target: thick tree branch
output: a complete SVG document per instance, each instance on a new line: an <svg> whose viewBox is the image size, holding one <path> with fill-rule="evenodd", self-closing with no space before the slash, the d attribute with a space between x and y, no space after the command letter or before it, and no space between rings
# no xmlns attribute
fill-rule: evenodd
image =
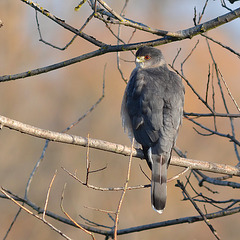
<svg viewBox="0 0 240 240"><path fill-rule="evenodd" d="M36 137L46 139L57 142L76 145L85 147L89 146L91 148L97 149L127 156L130 156L131 152L131 148L127 147L123 145L96 139L85 138L80 136L66 134L42 129L29 125L7 118L3 116L0 116L0 124L1 128L5 127ZM181 158L173 156L171 159L171 165L179 166L184 167L188 167L192 169L196 169L210 172L240 176L240 169L229 165L213 163L196 160ZM138 149L133 149L133 157L144 158L142 150Z"/></svg>
<svg viewBox="0 0 240 240"><path fill-rule="evenodd" d="M230 12L221 16L215 18L211 20L195 26L186 30L178 31L179 32L182 34L183 38L191 38L194 36L199 35L199 33L203 33L213 29L231 21L235 19L240 17L240 8L237 8L237 9Z"/></svg>
<svg viewBox="0 0 240 240"><path fill-rule="evenodd" d="M100 0L97 1L108 11L106 11L103 9L98 7L97 10L100 14L105 15L109 18L109 17L118 20L115 22L108 20L109 23L121 24L125 26L134 28L139 30L144 31L160 36L167 36L175 38L180 38L182 39L191 38L194 36L200 34L198 33L203 33L222 25L235 19L239 17L240 15L240 8L236 9L231 12L218 17L201 24L199 24L191 28L183 30L180 30L176 32L167 31L163 30L155 29L146 25L142 23L137 22L130 19L124 18L116 13L116 12L107 5L104 1Z"/></svg>

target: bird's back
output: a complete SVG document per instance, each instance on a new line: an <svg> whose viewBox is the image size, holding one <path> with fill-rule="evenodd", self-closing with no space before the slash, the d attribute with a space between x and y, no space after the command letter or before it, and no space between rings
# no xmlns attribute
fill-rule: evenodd
<svg viewBox="0 0 240 240"><path fill-rule="evenodd" d="M178 129L181 123L183 111L184 99L184 87L181 78L175 73L169 70L166 64L160 64L162 60L157 67L138 67L134 69L132 73L124 95L122 106L122 113L123 123L128 130L131 136L135 138L138 143L142 145L143 151L148 164L152 171L152 183L151 192L153 208L159 212L161 212L165 206L166 198L166 192L167 170L170 161L172 149L175 143L177 137Z"/></svg>

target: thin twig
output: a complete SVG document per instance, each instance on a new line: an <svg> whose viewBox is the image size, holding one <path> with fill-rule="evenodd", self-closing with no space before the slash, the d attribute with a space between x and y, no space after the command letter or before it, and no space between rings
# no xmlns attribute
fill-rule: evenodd
<svg viewBox="0 0 240 240"><path fill-rule="evenodd" d="M124 189L124 187L110 187L108 188L98 187L85 182L79 179L77 176L66 169L62 167L62 169L66 172L72 177L83 185L94 190L101 191L123 191ZM140 185L129 187L128 186L127 190L132 190L139 189L148 188L152 185L148 184L144 184L146 185Z"/></svg>
<svg viewBox="0 0 240 240"><path fill-rule="evenodd" d="M208 0L206 0L203 8L198 20L198 24L200 24L201 21L206 9L208 2Z"/></svg>
<svg viewBox="0 0 240 240"><path fill-rule="evenodd" d="M43 209L39 206L36 205L29 200L24 200L26 199L21 198L7 190L4 190L7 192L12 195L12 197L15 201L23 203L27 205L33 209L38 213L38 215L43 213L44 209ZM73 222L68 219L58 215L52 212L47 210L46 212L46 216L52 217L51 218L68 225L76 227L76 226ZM90 231L93 232L100 234L104 234L105 233L101 230L100 229L85 225L81 224L81 226ZM0 198L3 198L10 199L7 197L3 194L1 195L0 193Z"/></svg>
<svg viewBox="0 0 240 240"><path fill-rule="evenodd" d="M69 42L63 47L59 47L55 45L51 44L51 43L44 40L41 33L40 26L37 14L38 14L37 10L35 10L36 12L36 22L39 35L40 39L38 40L40 41L47 45L48 45L56 49L63 51L67 49L73 42L78 36L76 33ZM94 15L94 13L92 13L87 19L80 29L78 29L79 32L83 31L83 30L87 25L93 17Z"/></svg>
<svg viewBox="0 0 240 240"><path fill-rule="evenodd" d="M123 72L121 68L120 59L120 52L117 52L117 67L122 79L126 84L127 82L127 78L125 78ZM128 0L126 0L122 10L120 14L123 18L124 17L126 6L127 8ZM121 26L119 23L118 29L117 40L117 44L119 44L119 42L121 31Z"/></svg>
<svg viewBox="0 0 240 240"><path fill-rule="evenodd" d="M122 235L137 232L164 227L168 226L172 226L177 224L190 223L198 222L203 220L201 216L188 216L190 217L179 218L165 221L159 222L127 228L118 230L118 235ZM217 212L213 212L208 214L206 214L206 218L209 219L213 219L227 216L238 213L240 212L240 207L234 207L236 208L222 210ZM73 222L69 220L47 210L46 215L52 218L69 225L72 226L76 227L76 226ZM32 203L31 201L20 198L15 195L13 198L16 201L24 202L27 205L36 211L40 214L43 213L43 209L42 209L38 206ZM81 224L84 228L89 230L89 231L93 232L107 236L112 236L112 231L106 231L95 228ZM1 198L5 198L10 199L5 195L0 195Z"/></svg>
<svg viewBox="0 0 240 240"><path fill-rule="evenodd" d="M101 209L87 206L84 206L85 208L100 212L111 214L115 214L115 212L110 210Z"/></svg>
<svg viewBox="0 0 240 240"><path fill-rule="evenodd" d="M42 217L45 221L45 217L48 204L50 193L53 183L57 174L57 170L56 170L54 175L51 181L48 189L46 198L45 202L44 209Z"/></svg>
<svg viewBox="0 0 240 240"><path fill-rule="evenodd" d="M10 232L16 221L22 210L22 208L19 208L19 209L15 216L14 217L14 218L9 227L4 237L3 236L3 240L6 240L8 236L8 235ZM22 207L24 204L25 203L22 203Z"/></svg>
<svg viewBox="0 0 240 240"><path fill-rule="evenodd" d="M174 64L180 53L182 49L180 48L179 48L176 55L173 60L172 63L171 67L174 68Z"/></svg>
<svg viewBox="0 0 240 240"><path fill-rule="evenodd" d="M215 43L231 52L236 55L240 58L240 53L237 52L228 46L227 46L216 40L212 38L205 34L201 34L202 36Z"/></svg>
<svg viewBox="0 0 240 240"><path fill-rule="evenodd" d="M224 113L216 113L214 110L214 113L198 113L188 112L184 112L184 116L192 116L200 118L201 117L218 117L227 118L231 117L232 118L240 118L240 114L232 114L228 113L230 114Z"/></svg>
<svg viewBox="0 0 240 240"><path fill-rule="evenodd" d="M87 138L88 138L87 150L86 155L86 168L87 170L86 175L86 179L85 182L87 186L88 184L89 176L91 161L89 159L89 150L90 152L89 143L89 133Z"/></svg>
<svg viewBox="0 0 240 240"><path fill-rule="evenodd" d="M214 57L208 40L206 39L207 44L209 52L213 62L215 69L216 75L218 80L218 84L221 94L221 95L226 112L229 114L229 112L225 96L223 92L222 86L221 83L221 79L219 75L219 72L221 76L221 74L218 67ZM240 163L240 156L238 150L237 145L240 146L237 142L233 141L233 144L236 155L239 163ZM235 128L232 117L231 119L230 117L229 119L232 132L232 136L235 140ZM226 83L226 82L222 80L222 81ZM231 95L230 96L231 98Z"/></svg>
<svg viewBox="0 0 240 240"><path fill-rule="evenodd" d="M203 214L203 213L197 205L193 200L187 191L182 183L178 180L176 186L180 187L184 193L190 201L194 207L198 212L204 220L204 221L207 225L211 231L214 235L216 239L220 240L220 238L217 233L216 231L210 223L206 216L206 215Z"/></svg>
<svg viewBox="0 0 240 240"><path fill-rule="evenodd" d="M188 225L186 226L189 226L189 223L200 222L198 221L203 221L203 220L202 216L192 216L188 217L178 218L176 219L159 222L148 224L142 225L135 227L128 228L119 230L118 233L118 235L128 234L136 232L145 231L150 229L154 229L169 226L175 226L179 224L187 223ZM230 215L233 213L239 213L240 211L240 207L237 207L230 210L223 210L211 213L205 215L208 220L229 215Z"/></svg>
<svg viewBox="0 0 240 240"><path fill-rule="evenodd" d="M214 112L211 107L210 107L208 103L205 102L205 101L199 94L192 85L188 79L177 70L170 65L169 65L181 78L185 81L192 91L205 106L209 109L211 113L215 113Z"/></svg>
<svg viewBox="0 0 240 240"><path fill-rule="evenodd" d="M26 199L28 198L28 194L33 177L41 163L44 157L46 150L48 146L49 140L46 140L45 143L45 145L41 154L41 157L39 158L32 171L27 182L25 190L25 194L24 199ZM7 237L13 226L16 221L22 210L22 208L19 208L19 209L10 225L3 239L3 240L7 239ZM21 205L24 206L24 203Z"/></svg>
<svg viewBox="0 0 240 240"><path fill-rule="evenodd" d="M31 184L31 183L36 172L44 158L46 151L47 148L49 144L49 140L46 140L40 157L34 167L29 177L28 181L26 185L24 198L26 199L28 198L28 194Z"/></svg>
<svg viewBox="0 0 240 240"><path fill-rule="evenodd" d="M92 237L93 240L95 240L95 238L92 232L91 232L87 230L76 222L73 218L71 218L69 214L64 210L63 203L64 197L64 193L66 186L66 184L65 184L62 192L60 205L62 212L66 215L69 220L73 222L76 226L77 227Z"/></svg>
<svg viewBox="0 0 240 240"><path fill-rule="evenodd" d="M190 170L190 168L185 168L185 169L176 175L168 179L167 178L167 182L170 182L175 180L180 177L180 176L184 174Z"/></svg>
<svg viewBox="0 0 240 240"><path fill-rule="evenodd" d="M125 182L123 191L121 197L119 201L118 208L117 208L115 220L114 225L114 240L117 240L117 233L119 217L120 212L124 197L125 197L126 192L130 178L131 168L131 166L133 154L134 138L132 141L131 153L129 159L127 175L126 180Z"/></svg>
<svg viewBox="0 0 240 240"><path fill-rule="evenodd" d="M88 35L66 23L65 20L61 19L58 17L54 16L51 12L35 3L29 0L20 0L23 2L27 4L48 18L55 22L59 25L71 32L79 36L93 44L99 47L106 45L102 42L89 35Z"/></svg>
<svg viewBox="0 0 240 240"><path fill-rule="evenodd" d="M191 50L190 52L187 56L183 61L181 64L181 72L184 77L183 67L186 62L190 57L193 53L195 49L196 49L198 44L199 44L199 40L197 40L196 44L194 46Z"/></svg>
<svg viewBox="0 0 240 240"><path fill-rule="evenodd" d="M58 229L44 219L35 214L25 207L23 206L19 203L13 198L2 188L0 188L0 190L4 195L18 206L29 214L33 216L47 225L53 230L59 234L63 237L68 240L72 240L68 236L63 233Z"/></svg>
<svg viewBox="0 0 240 240"><path fill-rule="evenodd" d="M79 214L79 217L85 221L87 221L85 222L91 226L100 227L108 229L112 229L113 228L102 224L97 223L88 219L85 217L83 217L83 216Z"/></svg>
<svg viewBox="0 0 240 240"><path fill-rule="evenodd" d="M211 76L211 72L210 63L209 65L208 76L207 80L208 78L207 83L206 90L205 101L207 104L208 100L208 97L209 87Z"/></svg>
<svg viewBox="0 0 240 240"><path fill-rule="evenodd" d="M207 182L215 185L226 186L234 188L240 188L240 183L228 181L224 181L220 179L208 177L208 176L197 170L194 171L197 173L200 177L201 175L202 180L199 181L199 185L202 186L203 182L205 181ZM227 176L228 178L230 177L228 176Z"/></svg>
<svg viewBox="0 0 240 240"><path fill-rule="evenodd" d="M232 94L223 76L219 68L218 71L221 77L221 79L223 82L227 90L228 94L233 102L239 113L240 113L240 108L238 104Z"/></svg>
<svg viewBox="0 0 240 240"><path fill-rule="evenodd" d="M213 72L212 70L211 79L212 85L211 83L212 89L212 107L214 114L216 110L215 96L215 92L214 81L214 70ZM216 116L215 117L214 115L213 120L215 131L217 131L217 127ZM214 64L212 62L212 69L214 68Z"/></svg>
<svg viewBox="0 0 240 240"><path fill-rule="evenodd" d="M240 146L240 142L232 135L228 134L224 134L217 131L212 130L209 128L201 124L190 118L186 116L185 115L186 119L187 119L192 122L196 125L207 131L216 135L230 139L231 141L235 143L239 146Z"/></svg>
<svg viewBox="0 0 240 240"><path fill-rule="evenodd" d="M104 8L120 21L123 21L121 22L125 21L123 17L122 17L117 13L110 7L102 0L97 0Z"/></svg>
<svg viewBox="0 0 240 240"><path fill-rule="evenodd" d="M102 90L102 94L98 100L82 115L74 122L70 124L67 128L62 131L62 133L66 133L67 132L75 126L90 114L100 103L104 98L105 96L105 77L107 64L104 65L103 77Z"/></svg>

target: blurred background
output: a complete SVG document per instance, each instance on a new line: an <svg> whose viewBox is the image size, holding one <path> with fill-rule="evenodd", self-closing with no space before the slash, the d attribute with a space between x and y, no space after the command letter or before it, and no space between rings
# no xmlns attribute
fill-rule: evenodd
<svg viewBox="0 0 240 240"><path fill-rule="evenodd" d="M100 97L102 93L104 69L106 63L105 80L105 97L95 110L70 131L71 134L104 140L130 146L130 142L121 125L120 112L122 97L126 86L117 68L117 53L109 53L61 69L37 76L1 83L0 90L0 114L18 121L45 129L60 132L86 112ZM63 187L67 182L64 203L65 210L77 221L86 223L79 215L97 223L112 226L114 221L105 213L93 210L86 207L116 211L121 192L102 192L88 189L77 182L62 170L62 166L72 172L76 171L79 178L84 180L86 172L86 148L51 142L47 149L45 157L33 179L29 194L29 199L40 207L44 206L48 187L56 170L58 171L50 195L48 210L63 216L60 207L60 200ZM60 62L98 49L80 37L65 51L60 51L44 44L39 41L34 9L20 1L0 0L0 18L4 25L0 30L0 75L14 74ZM0 185L23 198L27 181L32 170L41 155L45 141L4 128L0 131ZM119 229L184 217L199 215L189 202L182 201L183 197L180 189L175 187L175 181L168 184L168 196L166 209L161 216L152 210L150 202L150 189L127 191L120 214ZM205 1L158 1L130 0L126 12L126 17L162 30L176 31L193 27L194 6L198 15L202 11ZM212 61L204 38L200 36L160 46L167 62L171 64L179 49L182 49L174 67L178 69L199 39L199 45L184 65L184 74L201 96L205 97L209 66L212 68ZM232 143L227 139L215 136L200 136L193 128L193 124L184 119L178 138L177 145L189 158L233 165L238 163ZM105 170L90 175L90 184L101 187L123 187L127 172L128 157L90 149L91 170L95 170L107 166ZM215 239L205 223L200 223L178 225L119 236L120 239ZM62 237L38 220L22 211L7 239L62 239ZM209 42L216 61L236 101L240 103L239 66L239 58L216 44ZM86 2L79 11L73 11L80 1L47 1L39 0L38 4L76 28L80 28L92 11ZM72 38L72 34L38 13L39 22L43 39L62 48ZM208 35L239 52L240 48L240 20L237 19L209 32ZM213 220L211 222L222 239L239 239L239 214ZM14 203L0 198L0 239L4 237L18 209ZM84 32L108 44L115 45L117 41L101 21L94 19L85 28ZM139 168L139 164L149 176L150 172L145 162L134 158L129 186L149 183ZM207 112L205 107L186 85L185 112ZM198 190L213 198L223 200L240 197L239 190L214 186L210 186L220 194L213 194L202 188ZM91 238L80 230L47 218L56 227L73 239L89 239ZM206 21L226 13L219 0L208 2L202 22ZM123 52L121 58L132 62L120 61L124 77L128 79L134 66L134 55L130 52ZM146 41L158 38L150 33L137 31L130 42ZM231 134L229 119L217 119L218 131ZM225 112L220 93L216 85L216 112ZM116 12L120 13L125 1L106 1ZM122 26L121 37L126 43L134 30ZM224 89L231 114L238 112ZM240 121L234 118L236 138L240 137ZM173 176L183 168L170 166L169 177ZM205 118L200 122L213 129L212 119ZM229 6L234 9L240 6L239 2ZM112 26L112 30L117 33L118 26ZM208 212L217 211L211 207L207 207ZM96 235L96 239L104 239L104 236ZM240 182L236 177L231 180ZM179 179L185 181L185 175ZM197 181L193 182L197 189ZM211 94L209 100L212 104Z"/></svg>

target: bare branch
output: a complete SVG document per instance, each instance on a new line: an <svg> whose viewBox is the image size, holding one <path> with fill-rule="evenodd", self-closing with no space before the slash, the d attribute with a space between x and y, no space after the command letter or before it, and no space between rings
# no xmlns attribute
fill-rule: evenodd
<svg viewBox="0 0 240 240"><path fill-rule="evenodd" d="M51 19L67 29L80 36L84 38L90 42L96 45L101 47L100 49L65 61L59 63L44 67L32 70L17 74L11 75L5 75L0 77L0 82L4 81L8 81L27 77L32 76L51 71L77 63L87 59L102 55L111 52L116 52L120 51L133 50L138 48L143 45L156 46L161 45L175 41L179 41L184 39L191 38L202 33L222 25L235 19L240 17L240 8L237 9L231 12L204 23L191 28L179 31L181 35L177 37L167 36L159 39L148 41L129 44L117 45L107 45L99 42L92 37L86 36L81 33L76 29L68 25L62 20L57 18L51 14L46 10L40 7L36 4L31 1L25 0L20 0L31 6L38 11L47 16Z"/></svg>
<svg viewBox="0 0 240 240"><path fill-rule="evenodd" d="M42 217L44 221L45 219L45 217L47 209L49 199L50 193L52 186L57 174L57 171L55 171L55 173L51 181L48 189L46 198L44 208L43 214Z"/></svg>
<svg viewBox="0 0 240 240"><path fill-rule="evenodd" d="M123 201L124 198L128 187L128 185L130 178L131 166L133 154L134 139L133 138L131 149L131 153L129 159L128 169L127 174L126 181L124 185L124 188L122 192L121 198L120 198L116 213L116 215L114 223L114 240L117 240L117 233L119 217L120 212Z"/></svg>
<svg viewBox="0 0 240 240"><path fill-rule="evenodd" d="M62 193L60 206L61 208L61 209L65 215L66 215L69 220L70 218L70 222L71 220L75 225L77 227L92 237L93 240L95 240L95 238L92 232L89 231L79 224L72 218L70 216L64 209L63 204L64 197L64 193L66 185L65 183Z"/></svg>
<svg viewBox="0 0 240 240"><path fill-rule="evenodd" d="M190 112L192 113L186 112L184 112L184 115L188 116L201 117L214 117L212 116L216 117L231 118L239 118L240 116L240 114L220 113L215 113L217 112L211 113L196 113Z"/></svg>
<svg viewBox="0 0 240 240"><path fill-rule="evenodd" d="M65 168L62 167L63 170L76 180L83 185L94 190L103 191L123 191L124 189L124 187L113 187L105 188L92 185L85 181L85 182L80 179L75 175L77 174L74 174L69 171ZM127 190L131 190L138 189L147 188L151 187L151 184L147 184L143 185L139 185L130 187L127 187Z"/></svg>
<svg viewBox="0 0 240 240"><path fill-rule="evenodd" d="M43 42L43 43L52 47L59 50L63 51L65 50L71 45L78 35L77 34L73 36L71 40L63 47L59 47L52 44L48 42L43 39L38 18L38 12L36 9L35 13L36 11L36 22L39 35L40 38L39 41ZM80 32L83 30L93 17L94 15L94 13L92 13L87 19L81 28L77 30Z"/></svg>
<svg viewBox="0 0 240 240"><path fill-rule="evenodd" d="M106 68L107 64L105 64L104 68L103 77L102 90L102 94L96 102L81 116L75 121L72 123L66 128L62 131L62 133L66 133L67 132L82 121L85 118L97 107L104 98L105 96L105 80Z"/></svg>
<svg viewBox="0 0 240 240"><path fill-rule="evenodd" d="M216 231L210 223L207 218L206 215L204 215L200 208L197 205L193 200L182 183L178 179L176 186L180 187L181 189L190 201L194 207L198 212L200 214L204 221L207 225L211 231L214 235L216 239L220 240L220 238L217 233Z"/></svg>
<svg viewBox="0 0 240 240"><path fill-rule="evenodd" d="M176 175L172 177L169 179L167 179L167 182L169 182L173 181L177 179L182 175L189 171L190 170L189 166L188 168L186 168Z"/></svg>
<svg viewBox="0 0 240 240"><path fill-rule="evenodd" d="M186 116L185 115L186 119L187 119L192 122L196 125L209 132L212 134L213 134L223 137L230 139L230 140L239 146L240 146L240 143L233 135L221 133L217 131L211 129L201 124L190 118Z"/></svg>
<svg viewBox="0 0 240 240"><path fill-rule="evenodd" d="M212 178L207 176L201 172L197 170L195 170L197 174L201 176L202 180L200 181L199 182L200 187L203 183L205 181L207 182L215 185L226 186L234 188L240 188L240 183L233 182L229 181L224 181L216 178Z"/></svg>
<svg viewBox="0 0 240 240"><path fill-rule="evenodd" d="M184 30L182 30L175 32L168 31L156 29L150 27L144 24L136 22L130 19L124 18L123 18L115 12L112 15L112 10L108 5L107 8L106 8L110 14L107 14L100 9L97 10L102 13L100 14L105 14L109 17L117 19L119 21L115 22L109 20L109 23L121 24L125 26L132 27L136 29L148 32L157 35L175 38L181 39L190 38L199 34L200 33L206 32L233 20L239 17L240 13L240 8L238 8L229 13L223 15L211 20L201 24L197 25L194 27Z"/></svg>
<svg viewBox="0 0 240 240"><path fill-rule="evenodd" d="M120 21L124 21L124 18L123 18L111 8L102 0L97 0L107 11L111 13L114 17Z"/></svg>
<svg viewBox="0 0 240 240"><path fill-rule="evenodd" d="M40 217L29 210L20 204L13 198L2 188L0 188L0 190L4 195L18 206L29 214L33 216L39 220L40 220L48 226L53 230L59 234L63 237L68 240L71 240L68 236L63 233L58 229L52 225L52 224L48 222L43 218Z"/></svg>
<svg viewBox="0 0 240 240"><path fill-rule="evenodd" d="M218 69L218 71L221 77L221 79L223 82L227 90L228 94L233 102L239 113L240 113L240 106L239 108L238 104L232 94L223 76L221 72L220 73L220 69Z"/></svg>
<svg viewBox="0 0 240 240"><path fill-rule="evenodd" d="M176 219L159 222L133 227L118 230L118 235L122 235L141 231L169 226L176 225L176 224L191 223L198 222L203 220L201 216L189 216L191 217L178 218ZM238 213L240 212L240 207L235 207L235 208L223 210L205 215L207 219L213 219L221 217L227 216ZM46 215L50 217L66 224L76 227L76 225L71 221L67 219L53 213L47 210ZM11 197L16 201L18 201L23 202L35 210L40 214L43 213L43 209L42 209L34 204L28 200L27 201L16 196L15 197ZM106 231L92 227L81 224L81 226L90 231L93 232L107 236L112 236L112 231ZM0 195L1 198L6 198L6 195Z"/></svg>
<svg viewBox="0 0 240 240"><path fill-rule="evenodd" d="M96 40L95 38L84 33L66 23L65 24L65 20L63 20L55 16L48 11L48 10L41 7L37 4L31 1L27 0L20 0L23 2L29 5L35 9L37 11L41 13L50 19L55 22L59 25L73 33L83 38L93 44L99 47L106 45L100 41Z"/></svg>
<svg viewBox="0 0 240 240"><path fill-rule="evenodd" d="M52 141L70 144L87 147L88 143L88 139L86 138L74 135L70 135L65 133L54 132L49 130L45 130L10 119L0 115L0 125L35 137L46 139ZM213 172L217 173L228 174L236 176L240 176L240 169L229 165L213 163L196 160L175 157L173 156L170 164L177 166L188 167L192 169L197 169L205 171ZM123 155L130 156L131 152L131 148L118 144L96 139L89 139L89 147L101 150ZM133 149L133 157L144 158L142 150L138 149Z"/></svg>
<svg viewBox="0 0 240 240"><path fill-rule="evenodd" d="M29 206L30 207L34 210L38 212L38 214L43 214L44 210L30 201L31 200L26 200L17 196L12 193L10 193L12 196L11 198L18 202L21 202ZM52 212L47 210L45 214L50 217L59 221L60 222L76 227L76 225L71 220L64 218L63 217L56 214ZM92 232L105 235L105 231L103 231L97 228L92 227L82 224L81 225L82 227ZM11 200L11 199L4 194L2 194L1 196L0 194L0 198L5 198ZM6 190L4 190L5 192L6 192ZM9 193L9 191L7 191L7 192Z"/></svg>
<svg viewBox="0 0 240 240"><path fill-rule="evenodd" d="M204 99L199 95L195 89L191 84L187 78L177 70L170 65L169 65L181 78L185 81L192 91L205 106L213 113L213 110L212 109Z"/></svg>
<svg viewBox="0 0 240 240"><path fill-rule="evenodd" d="M203 221L203 220L202 216L190 216L192 217L187 217L170 220L166 221L149 224L123 229L122 229L118 231L118 235L128 234L131 233L143 231L151 229L160 228L162 227L176 225L186 223L192 223L196 222ZM230 215L240 212L240 207L237 207L230 210L224 210L217 212L210 213L205 215L206 218L209 219L213 219Z"/></svg>
<svg viewBox="0 0 240 240"><path fill-rule="evenodd" d="M240 58L240 53L237 52L228 46L227 46L216 40L210 37L205 34L201 34L202 36L215 43L228 50L236 55Z"/></svg>

